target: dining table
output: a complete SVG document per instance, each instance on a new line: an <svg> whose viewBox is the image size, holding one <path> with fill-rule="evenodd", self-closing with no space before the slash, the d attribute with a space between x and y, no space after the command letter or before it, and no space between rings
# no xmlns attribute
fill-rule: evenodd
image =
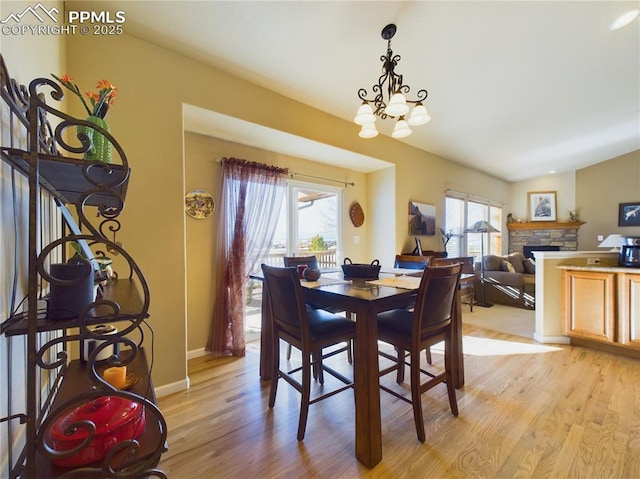
<svg viewBox="0 0 640 479"><path fill-rule="evenodd" d="M317 282L301 280L304 301L322 307L330 307L350 312L355 317L356 327L353 364L354 372L355 416L355 456L366 468L372 468L382 460L382 434L380 401L377 324L377 314L392 309L410 307L415 301L422 271L397 268L382 268L377 279L345 278L341 270L324 270ZM269 312L268 295L263 292L262 301L261 345L260 352L260 375L262 380L271 380L274 356L277 352L272 349L272 332ZM461 388L464 384L464 373L460 298L457 292L452 323L453 377L455 388ZM263 279L261 273L250 276L254 279Z"/></svg>

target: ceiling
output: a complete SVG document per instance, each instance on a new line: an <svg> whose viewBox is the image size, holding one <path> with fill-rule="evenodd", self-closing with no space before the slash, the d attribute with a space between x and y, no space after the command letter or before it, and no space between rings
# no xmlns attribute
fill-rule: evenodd
<svg viewBox="0 0 640 479"><path fill-rule="evenodd" d="M398 31L392 41L392 50L401 57L397 70L414 93L424 88L430 93L425 103L433 119L426 125L415 127L412 135L400 141L511 182L547 174L551 170L563 173L640 149L640 18L619 30L609 31L610 24L625 11L640 7L640 2L604 1L375 1L153 1L111 1L103 2L111 11L122 10L126 13L125 32L206 63L351 122L359 105L358 88L370 89L381 73L380 57L386 52L386 41L379 35L385 24L396 23ZM229 121L214 114L207 123L202 116L193 128L232 140L239 134L232 128L224 133L218 129ZM376 122L382 134L390 135L394 121L387 119ZM242 135L252 137L250 125L237 124L245 128ZM359 157L361 172L375 167L365 165ZM254 145L269 147L267 138ZM353 123L354 137L360 129Z"/></svg>

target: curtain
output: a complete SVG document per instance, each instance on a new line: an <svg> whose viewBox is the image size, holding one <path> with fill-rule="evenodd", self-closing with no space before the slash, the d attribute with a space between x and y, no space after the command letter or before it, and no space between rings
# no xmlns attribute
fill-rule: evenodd
<svg viewBox="0 0 640 479"><path fill-rule="evenodd" d="M245 284L251 272L259 269L260 263L267 254L271 247L281 206L286 192L286 181L288 170L235 158L223 158L223 190L218 242L218 286L209 338L205 349L216 356L245 356L244 322Z"/></svg>

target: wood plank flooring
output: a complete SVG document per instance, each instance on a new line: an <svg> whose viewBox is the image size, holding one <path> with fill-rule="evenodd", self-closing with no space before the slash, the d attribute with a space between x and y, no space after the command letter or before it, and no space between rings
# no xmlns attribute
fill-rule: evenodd
<svg viewBox="0 0 640 479"><path fill-rule="evenodd" d="M536 344L533 340L465 325L464 340L466 385L457 392L460 415L456 418L450 413L444 384L422 395L427 439L424 445L417 440L410 405L381 392L383 461L370 471L360 464L354 457L353 395L350 390L310 406L306 438L300 443L296 439L300 395L281 380L274 409L267 409L268 385L259 381L257 342L251 343L246 357L214 359L207 356L189 361L190 390L158 399L167 420L169 450L158 465L172 478L387 478L619 478L640 479L640 361L579 347ZM345 355L339 354L332 365L350 374ZM434 365L442 365L442 354L435 348Z"/></svg>

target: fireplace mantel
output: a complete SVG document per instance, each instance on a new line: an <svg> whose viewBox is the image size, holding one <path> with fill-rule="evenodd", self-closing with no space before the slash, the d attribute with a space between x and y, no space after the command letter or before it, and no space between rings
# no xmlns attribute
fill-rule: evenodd
<svg viewBox="0 0 640 479"><path fill-rule="evenodd" d="M586 222L579 221L567 222L535 221L537 222L515 222L507 223L507 230L541 230L564 229L577 229Z"/></svg>

